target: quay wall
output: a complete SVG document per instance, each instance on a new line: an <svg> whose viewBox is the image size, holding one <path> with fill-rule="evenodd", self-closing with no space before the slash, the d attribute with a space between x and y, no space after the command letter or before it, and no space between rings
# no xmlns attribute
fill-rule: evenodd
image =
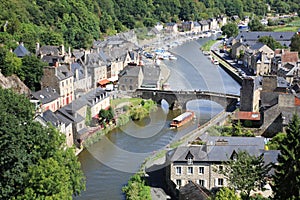
<svg viewBox="0 0 300 200"><path fill-rule="evenodd" d="M237 72L237 70L233 67L231 63L230 63L213 50L211 50L211 51L215 57L216 58L218 59L219 63L220 66L235 80L241 85L242 83L242 79Z"/></svg>

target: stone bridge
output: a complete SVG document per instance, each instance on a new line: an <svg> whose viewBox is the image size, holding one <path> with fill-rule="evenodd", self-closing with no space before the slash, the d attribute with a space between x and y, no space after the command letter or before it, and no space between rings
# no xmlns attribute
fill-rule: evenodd
<svg viewBox="0 0 300 200"><path fill-rule="evenodd" d="M238 95L220 93L205 91L181 91L183 90L178 91L162 90L140 89L137 89L134 96L139 97L145 99L151 99L159 104L160 104L163 99L167 101L170 107L170 109L180 108L182 109L186 109L186 105L188 101L200 99L213 101L219 104L228 111L232 109L240 98L240 96Z"/></svg>

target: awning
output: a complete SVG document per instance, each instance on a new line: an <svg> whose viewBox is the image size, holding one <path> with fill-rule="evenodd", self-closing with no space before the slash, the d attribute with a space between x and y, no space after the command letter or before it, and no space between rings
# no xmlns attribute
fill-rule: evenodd
<svg viewBox="0 0 300 200"><path fill-rule="evenodd" d="M111 82L107 79L105 79L98 82L100 85L105 85Z"/></svg>
<svg viewBox="0 0 300 200"><path fill-rule="evenodd" d="M240 111L235 113L235 118L237 119L244 120L259 121L260 119L260 113L258 112L252 112Z"/></svg>

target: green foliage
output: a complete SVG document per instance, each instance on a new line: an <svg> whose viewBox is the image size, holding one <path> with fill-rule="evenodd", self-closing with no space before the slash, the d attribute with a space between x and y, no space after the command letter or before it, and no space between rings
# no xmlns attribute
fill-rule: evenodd
<svg viewBox="0 0 300 200"><path fill-rule="evenodd" d="M138 173L134 175L133 175L128 182L128 185L123 187L122 190L126 195L126 199L129 200L149 200L151 199L150 188L149 186L146 186L145 182L142 178L140 173L139 175Z"/></svg>
<svg viewBox="0 0 300 200"><path fill-rule="evenodd" d="M248 25L251 31L262 31L264 30L264 26L256 16L255 18L250 21Z"/></svg>
<svg viewBox="0 0 300 200"><path fill-rule="evenodd" d="M250 194L251 190L254 190L261 187L261 184L264 183L264 179L268 172L270 168L268 165L264 165L263 155L258 156L258 157L250 155L247 151L240 151L236 153L236 157L229 161L224 163L224 170L219 172L223 174L228 178L230 188L241 191L244 197L243 199L249 199Z"/></svg>
<svg viewBox="0 0 300 200"><path fill-rule="evenodd" d="M43 199L47 198L52 199L60 199L55 196L65 199L70 199L73 194L79 194L84 187L84 182L83 175L73 149L65 149L65 137L52 126L45 127L37 122L33 121L34 112L34 108L27 98L23 96L15 94L9 90L0 89L0 146L1 151L0 164L0 199L32 199L36 198ZM63 187L60 189L56 186ZM60 176L63 178L56 178ZM64 175L61 174L63 171Z"/></svg>
<svg viewBox="0 0 300 200"><path fill-rule="evenodd" d="M287 128L286 133L286 137L284 137L279 147L280 153L278 157L278 164L273 167L275 167L274 184L273 189L275 193L274 199L286 199L291 200L298 199L300 195L300 167L299 163L300 159L300 120L298 115L294 114L292 119Z"/></svg>
<svg viewBox="0 0 300 200"><path fill-rule="evenodd" d="M209 128L208 131L210 135L215 136L237 136L250 137L254 137L254 135L251 131L244 128L242 126L240 122L236 123L231 126L214 126Z"/></svg>
<svg viewBox="0 0 300 200"><path fill-rule="evenodd" d="M91 108L89 107L87 107L87 111L86 115L85 124L88 126L90 126L92 121L91 110Z"/></svg>
<svg viewBox="0 0 300 200"><path fill-rule="evenodd" d="M214 200L240 200L240 199L235 193L235 191L229 188L225 187L222 188L217 192L215 197L211 199Z"/></svg>
<svg viewBox="0 0 300 200"><path fill-rule="evenodd" d="M234 37L238 35L238 28L236 24L234 23L229 23L225 25L220 29L222 30L222 34L226 35L229 39L229 37Z"/></svg>
<svg viewBox="0 0 300 200"><path fill-rule="evenodd" d="M19 58L13 53L9 51L3 47L0 47L0 65L1 73L5 76L9 76L13 74L15 74L20 70L22 63L21 59Z"/></svg>
<svg viewBox="0 0 300 200"><path fill-rule="evenodd" d="M103 125L110 123L114 118L114 113L112 107L108 107L110 108L108 110L102 109L100 110L98 115L99 117L99 122L102 126Z"/></svg>
<svg viewBox="0 0 300 200"><path fill-rule="evenodd" d="M281 49L284 47L272 37L268 36L264 36L260 38L259 38L258 42L260 42L267 45L269 47L273 50L277 49Z"/></svg>
<svg viewBox="0 0 300 200"><path fill-rule="evenodd" d="M284 133L279 133L277 134L269 141L267 145L270 150L278 150L280 145L285 137L286 137L286 134Z"/></svg>
<svg viewBox="0 0 300 200"><path fill-rule="evenodd" d="M292 38L290 47L291 49L291 51L297 51L299 56L300 54L300 36L299 34L295 34Z"/></svg>

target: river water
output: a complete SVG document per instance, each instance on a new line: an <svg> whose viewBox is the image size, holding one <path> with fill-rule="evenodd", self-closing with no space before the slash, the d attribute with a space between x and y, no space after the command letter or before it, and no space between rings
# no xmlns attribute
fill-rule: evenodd
<svg viewBox="0 0 300 200"><path fill-rule="evenodd" d="M201 124L207 121L212 117L224 109L219 105L211 101L195 100L187 103L187 109L196 111L197 121L192 123L177 130L170 130L169 125L172 119L180 113L173 111L168 111L168 105L163 104L161 109L160 107L157 112L151 113L151 116L139 122L131 122L124 126L113 131L109 134L103 137L101 140L82 152L79 157L87 182L86 187L86 191L82 192L81 196L73 198L80 200L91 200L95 199L108 200L126 199L121 190L128 180L139 168L145 158L153 154L197 127L199 123ZM190 41L171 50L176 55L178 60L164 61L171 71L168 81L170 85L171 89L181 90L206 90L225 93L239 94L240 85L228 75L218 66L211 63L201 52L199 48L207 39L202 39L195 41Z"/></svg>

